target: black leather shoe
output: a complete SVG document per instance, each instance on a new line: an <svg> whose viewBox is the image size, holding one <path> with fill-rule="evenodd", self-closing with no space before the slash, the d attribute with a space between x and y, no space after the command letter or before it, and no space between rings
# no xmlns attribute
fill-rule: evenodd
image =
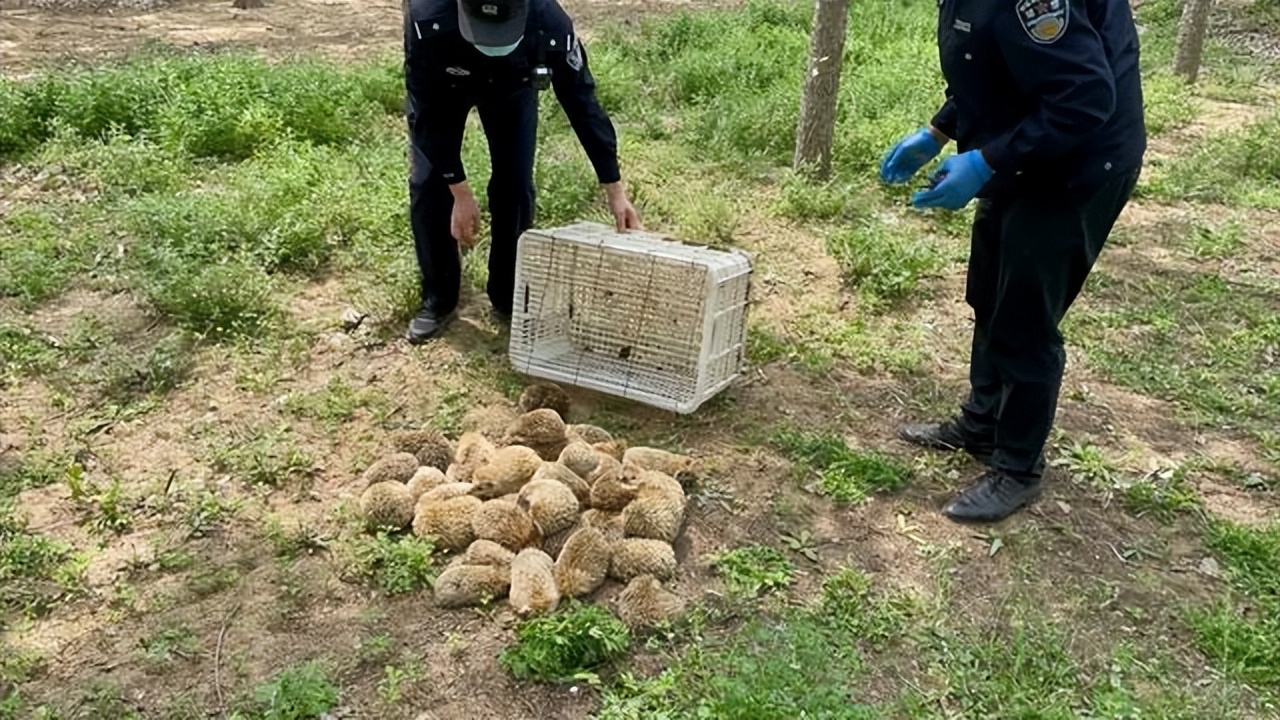
<svg viewBox="0 0 1280 720"><path fill-rule="evenodd" d="M406 335L407 340L412 344L419 344L437 335L447 324L449 316L440 317L435 312L424 306L419 311L415 317L410 321Z"/></svg>
<svg viewBox="0 0 1280 720"><path fill-rule="evenodd" d="M964 450L984 464L990 464L994 450L993 443L967 438L953 419L941 423L904 425L898 429L898 437L907 442L927 448L946 451Z"/></svg>
<svg viewBox="0 0 1280 720"><path fill-rule="evenodd" d="M1022 480L999 470L989 469L977 479L975 484L961 492L944 507L943 512L951 519L958 522L996 522L1006 518L1022 507L1038 499L1041 493L1041 482L1037 480Z"/></svg>

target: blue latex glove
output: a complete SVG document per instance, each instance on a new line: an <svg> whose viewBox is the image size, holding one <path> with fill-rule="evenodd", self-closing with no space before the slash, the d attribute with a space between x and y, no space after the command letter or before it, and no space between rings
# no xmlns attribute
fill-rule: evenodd
<svg viewBox="0 0 1280 720"><path fill-rule="evenodd" d="M935 184L930 189L917 192L912 196L912 206L919 208L941 208L951 210L959 210L966 206L992 177L994 172L986 162L980 151L975 150L947 157L931 179Z"/></svg>
<svg viewBox="0 0 1280 720"><path fill-rule="evenodd" d="M904 183L940 152L942 147L927 128L922 128L902 140L885 155L880 166L880 176L883 181L889 183Z"/></svg>

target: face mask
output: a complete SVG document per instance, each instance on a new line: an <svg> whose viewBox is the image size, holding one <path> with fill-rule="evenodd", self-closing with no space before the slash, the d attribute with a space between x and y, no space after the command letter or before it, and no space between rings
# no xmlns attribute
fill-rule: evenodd
<svg viewBox="0 0 1280 720"><path fill-rule="evenodd" d="M515 50L523 39L522 37L510 45L501 47L496 47L476 45L474 46L477 50L486 55L492 57L502 57L508 55Z"/></svg>

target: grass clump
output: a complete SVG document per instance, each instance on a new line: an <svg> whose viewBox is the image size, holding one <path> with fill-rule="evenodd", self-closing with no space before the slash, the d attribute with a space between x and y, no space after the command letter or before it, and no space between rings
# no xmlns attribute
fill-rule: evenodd
<svg viewBox="0 0 1280 720"><path fill-rule="evenodd" d="M347 571L352 575L362 579L389 595L403 594L431 587L437 574L433 561L435 547L431 541L411 535L393 535L386 532L379 532L371 536L361 536L353 541Z"/></svg>
<svg viewBox="0 0 1280 720"><path fill-rule="evenodd" d="M1231 586L1231 594L1212 606L1191 611L1188 620L1201 650L1221 669L1233 678L1269 692L1273 697L1280 693L1280 573L1280 525L1254 528L1216 519L1209 523L1204 542L1223 563L1224 574Z"/></svg>
<svg viewBox="0 0 1280 720"><path fill-rule="evenodd" d="M1261 208L1280 207L1280 158L1272 150L1273 139L1280 133L1280 116L1273 115L1250 123L1239 129L1211 134L1197 144L1189 154L1179 156L1157 166L1145 188L1146 193L1163 200L1223 203Z"/></svg>
<svg viewBox="0 0 1280 720"><path fill-rule="evenodd" d="M0 611L0 629L7 624L8 618L20 615L41 615L58 602L80 590L84 566L70 545L28 530L26 518L20 516L10 500L0 498Z"/></svg>
<svg viewBox="0 0 1280 720"><path fill-rule="evenodd" d="M314 468L314 462L304 450L296 445L287 426L273 428L261 428L254 432L221 438L207 450L207 460L215 471L229 474L250 485L272 488L282 486L294 479L307 475Z"/></svg>
<svg viewBox="0 0 1280 720"><path fill-rule="evenodd" d="M251 709L234 713L231 717L235 720L314 720L335 707L340 699L339 689L330 680L326 668L316 660L286 669L255 688Z"/></svg>
<svg viewBox="0 0 1280 720"><path fill-rule="evenodd" d="M877 451L851 449L839 435L793 430L783 430L774 435L774 442L790 460L809 472L818 473L817 490L840 503L860 503L874 493L895 491L905 486L912 476L911 468L898 459Z"/></svg>
<svg viewBox="0 0 1280 720"><path fill-rule="evenodd" d="M626 625L608 610L598 605L571 602L559 611L523 622L516 630L517 643L499 653L499 663L517 679L550 682L584 679L594 680L600 667L623 656L630 647L631 635Z"/></svg>
<svg viewBox="0 0 1280 720"><path fill-rule="evenodd" d="M905 298L917 289L922 278L939 270L945 261L933 244L905 228L897 228L878 221L868 221L852 228L843 228L828 234L827 251L839 264L846 283L858 291L862 299L874 308Z"/></svg>
<svg viewBox="0 0 1280 720"><path fill-rule="evenodd" d="M729 590L734 594L751 598L790 586L795 568L782 552L770 546L752 545L724 552L712 558L712 562L724 579Z"/></svg>

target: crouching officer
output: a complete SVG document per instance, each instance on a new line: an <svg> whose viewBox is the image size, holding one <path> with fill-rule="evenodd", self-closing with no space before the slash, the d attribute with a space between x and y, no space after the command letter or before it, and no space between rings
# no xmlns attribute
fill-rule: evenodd
<svg viewBox="0 0 1280 720"><path fill-rule="evenodd" d="M977 196L965 297L974 314L968 395L956 415L942 422L899 428L900 438L935 449L966 450L990 466L972 485L950 501L943 512L958 521L998 521L1039 496L1044 468L1043 450L1055 417L1065 358L1059 323L1078 294L1135 185L1146 148L1138 38L1128 0L996 0L978 3L939 0L938 40L941 66L947 85L944 104L928 126L905 138L884 157L880 171L884 182L904 183L954 138L959 152L944 159L929 186L913 195L914 207L959 210Z"/></svg>
<svg viewBox="0 0 1280 720"><path fill-rule="evenodd" d="M532 225L535 200L533 173L540 89L553 88L604 189L619 231L641 226L620 180L615 129L596 99L585 48L575 33L572 21L555 0L405 0L404 17L405 75L410 146L410 216L421 280L421 308L408 327L408 340L418 343L437 334L458 306L461 278L460 246L472 246L478 230L479 209L460 160L464 126L471 108L476 107L488 142L492 173L487 189L491 236L487 293L498 315L511 314L517 243L520 235Z"/></svg>

